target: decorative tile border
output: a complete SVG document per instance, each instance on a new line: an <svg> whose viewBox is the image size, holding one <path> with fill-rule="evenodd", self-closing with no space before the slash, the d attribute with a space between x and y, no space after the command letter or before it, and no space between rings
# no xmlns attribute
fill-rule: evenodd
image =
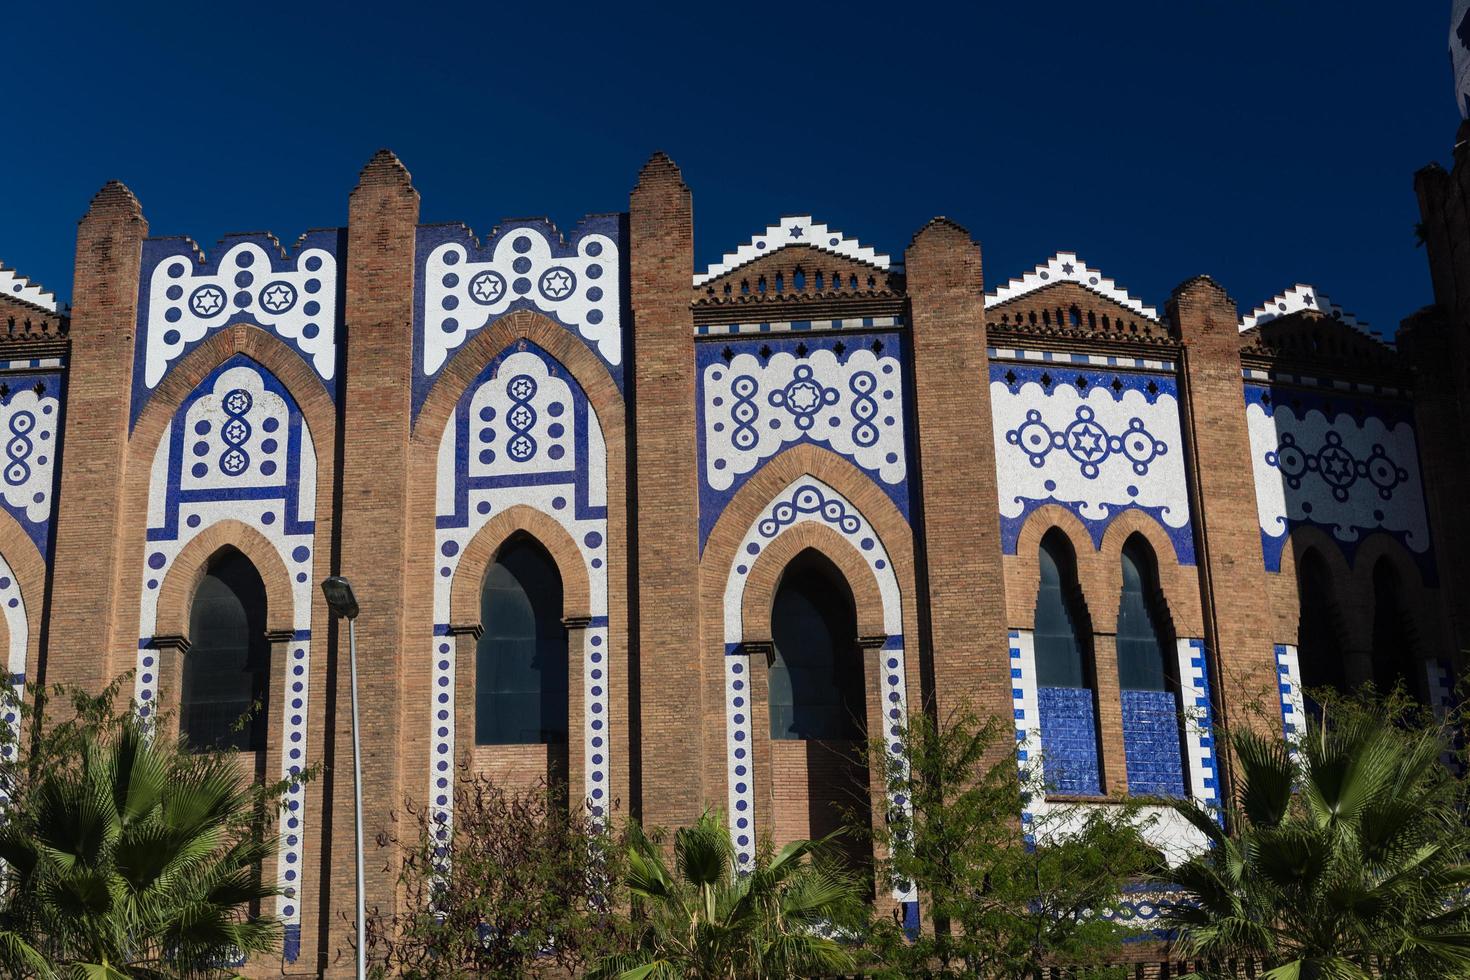
<svg viewBox="0 0 1470 980"><path fill-rule="evenodd" d="M49 357L43 358L0 361L0 371L10 372L17 371L24 371L38 369L59 369L63 367L65 362L63 357Z"/></svg>
<svg viewBox="0 0 1470 980"><path fill-rule="evenodd" d="M999 347L987 347L987 356L994 360L1054 363L1064 365L1081 365L1095 367L1110 367L1128 370L1145 370L1172 373L1176 371L1176 363L1171 360L1138 358L1123 356Z"/></svg>
<svg viewBox="0 0 1470 980"><path fill-rule="evenodd" d="M1297 646L1288 644L1276 644L1274 650L1277 667L1279 699L1285 740L1294 747L1305 731L1306 717L1306 706L1302 687Z"/></svg>
<svg viewBox="0 0 1470 980"><path fill-rule="evenodd" d="M1338 391L1395 398L1408 398L1412 394L1404 389L1372 383L1342 380L1253 368L1242 368L1243 381L1265 384L1287 384L1313 388L1322 388Z"/></svg>
<svg viewBox="0 0 1470 980"><path fill-rule="evenodd" d="M722 324L704 324L695 326L695 336L700 337L835 330L851 330L877 328L890 328L907 326L903 316L884 316L880 317L846 318L842 319L757 322Z"/></svg>
<svg viewBox="0 0 1470 980"><path fill-rule="evenodd" d="M1182 679L1181 692L1191 796L1205 805L1216 808L1220 805L1218 768L1213 725L1210 682L1204 640L1197 638L1180 638L1175 641L1178 661L1178 676Z"/></svg>

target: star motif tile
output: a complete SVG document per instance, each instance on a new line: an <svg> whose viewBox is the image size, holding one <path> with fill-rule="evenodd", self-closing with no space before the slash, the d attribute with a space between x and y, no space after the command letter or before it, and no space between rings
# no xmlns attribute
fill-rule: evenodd
<svg viewBox="0 0 1470 980"><path fill-rule="evenodd" d="M287 284L278 282L267 287L261 294L261 305L271 313L283 313L290 309L295 300L294 290Z"/></svg>
<svg viewBox="0 0 1470 980"><path fill-rule="evenodd" d="M473 279L470 285L471 294L479 303L490 304L499 299L504 290L504 282L502 278L493 272L482 272Z"/></svg>
<svg viewBox="0 0 1470 980"><path fill-rule="evenodd" d="M203 287L194 295L191 301L191 306L197 315L206 317L215 315L224 307L225 297L222 291L215 287Z"/></svg>
<svg viewBox="0 0 1470 980"><path fill-rule="evenodd" d="M561 299L570 293L572 286L571 275L564 270L557 269L549 271L543 278L542 288L546 295L554 299Z"/></svg>

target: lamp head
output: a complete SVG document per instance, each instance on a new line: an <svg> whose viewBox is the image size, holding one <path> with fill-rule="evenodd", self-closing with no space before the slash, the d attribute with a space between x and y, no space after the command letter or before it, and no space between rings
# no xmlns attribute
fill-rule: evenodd
<svg viewBox="0 0 1470 980"><path fill-rule="evenodd" d="M340 576L331 576L322 581L322 589L328 605L334 614L352 620L356 618L359 612L359 607L351 586L347 579Z"/></svg>

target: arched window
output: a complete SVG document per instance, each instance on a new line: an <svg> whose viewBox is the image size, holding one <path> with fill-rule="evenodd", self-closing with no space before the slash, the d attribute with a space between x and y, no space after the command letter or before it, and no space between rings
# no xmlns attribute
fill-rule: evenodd
<svg viewBox="0 0 1470 980"><path fill-rule="evenodd" d="M1044 770L1049 787L1067 794L1096 795L1101 793L1094 672L1092 666L1091 628L1077 577L1074 553L1065 535L1054 529L1043 537L1039 550L1040 580L1035 611L1034 641Z"/></svg>
<svg viewBox="0 0 1470 980"><path fill-rule="evenodd" d="M1379 558L1373 570L1374 606L1373 614L1372 655L1373 677L1375 685L1381 693L1387 693L1401 683L1411 696L1419 697L1418 671L1412 668L1418 663L1412 622L1406 607L1399 575L1387 558Z"/></svg>
<svg viewBox="0 0 1470 980"><path fill-rule="evenodd" d="M785 569L772 607L772 635L776 654L769 675L768 698L772 740L861 740L865 729L863 667L857 645L856 619L852 594L841 572L823 555L809 549L796 557Z"/></svg>
<svg viewBox="0 0 1470 980"><path fill-rule="evenodd" d="M1345 686L1342 669L1343 653L1338 640L1331 576L1325 561L1316 549L1306 549L1298 562L1298 591L1300 615L1298 641L1298 654L1302 683L1305 688L1334 687L1342 690Z"/></svg>
<svg viewBox="0 0 1470 980"><path fill-rule="evenodd" d="M522 536L508 542L486 574L482 591L481 618L483 632L476 649L475 722L476 745L527 744L564 744L568 736L568 634L562 622L562 580L554 561L534 539Z"/></svg>
<svg viewBox="0 0 1470 980"><path fill-rule="evenodd" d="M1157 568L1153 552L1142 537L1134 534L1124 545L1121 556L1122 579L1116 641L1128 787L1133 794L1185 796L1176 659L1168 653L1172 638L1157 581Z"/></svg>
<svg viewBox="0 0 1470 980"><path fill-rule="evenodd" d="M270 650L266 634L266 600L264 584L251 562L240 552L232 548L223 550L211 559L194 595L190 613L189 649L183 658L180 701L180 731L194 748L257 751L265 749Z"/></svg>

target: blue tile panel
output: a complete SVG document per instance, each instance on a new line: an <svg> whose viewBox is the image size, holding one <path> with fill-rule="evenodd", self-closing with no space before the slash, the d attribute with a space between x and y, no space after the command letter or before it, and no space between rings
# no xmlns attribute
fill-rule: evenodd
<svg viewBox="0 0 1470 980"><path fill-rule="evenodd" d="M1122 690L1121 695L1122 717L1129 794L1181 797L1186 795L1181 750L1179 711L1176 698L1172 691L1144 690Z"/></svg>
<svg viewBox="0 0 1470 980"><path fill-rule="evenodd" d="M1043 768L1049 789L1065 795L1101 795L1097 733L1093 692L1085 688L1055 688L1043 687L1038 689Z"/></svg>

